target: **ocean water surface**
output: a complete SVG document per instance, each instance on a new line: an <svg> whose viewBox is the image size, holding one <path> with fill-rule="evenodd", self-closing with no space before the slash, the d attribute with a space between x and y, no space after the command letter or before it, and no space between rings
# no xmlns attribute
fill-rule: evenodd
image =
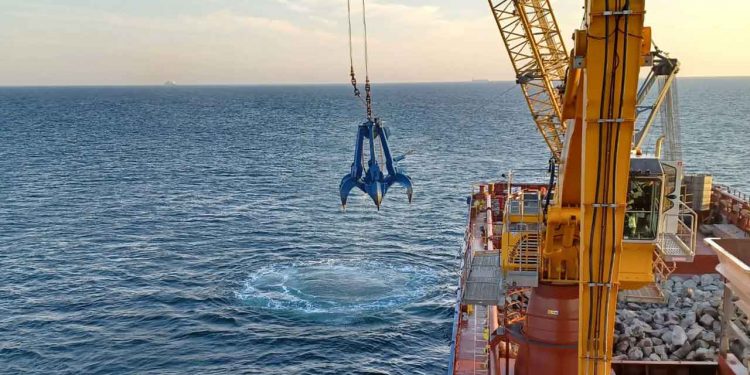
<svg viewBox="0 0 750 375"><path fill-rule="evenodd" d="M502 95L511 83L374 85L375 110L392 128L391 142L397 154L414 151L402 164L415 182L415 200L410 206L402 189L390 190L380 211L362 193L355 193L346 212L340 210L337 186L350 167L355 133L364 111L344 86L0 88L0 373L86 373L413 374L441 374L447 367L458 261L465 220L466 198L473 182L494 178L511 168L545 167L548 155L518 89ZM681 79L680 111L686 164L691 171L711 171L718 181L750 192L749 159L750 79Z"/></svg>

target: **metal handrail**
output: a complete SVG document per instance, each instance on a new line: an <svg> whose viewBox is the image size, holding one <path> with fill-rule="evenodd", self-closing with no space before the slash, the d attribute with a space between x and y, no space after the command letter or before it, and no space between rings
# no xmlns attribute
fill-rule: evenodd
<svg viewBox="0 0 750 375"><path fill-rule="evenodd" d="M747 202L750 202L750 195L748 195L738 189L732 187L727 185L719 184L714 184L713 187L718 190L723 191Z"/></svg>
<svg viewBox="0 0 750 375"><path fill-rule="evenodd" d="M683 244L689 248L691 255L694 255L697 242L697 234L698 214L683 202L679 201L677 214L662 214L661 222L663 226L667 222L666 218L677 217L677 229L675 233L668 233L670 234L674 234ZM663 234L668 234L663 231L662 230L658 240L659 246L663 249L666 245L667 237ZM690 224L686 223L685 217L690 217Z"/></svg>
<svg viewBox="0 0 750 375"><path fill-rule="evenodd" d="M455 371L455 366L457 359L456 353L458 352L459 348L459 342L458 338L459 330L459 323L461 318L460 303L459 304L460 299L461 289L457 290L457 299L454 310L454 321L452 325L452 339L450 347L450 354L449 367L447 373L449 375L453 375Z"/></svg>
<svg viewBox="0 0 750 375"><path fill-rule="evenodd" d="M543 210L541 208L541 200L538 200L540 206L534 213L538 218L535 231L530 231L526 230L515 233L520 233L520 237L506 257L504 263L506 267L518 270L527 270L531 265L538 270L541 259L539 251L541 238L541 225L538 224L542 221ZM509 199L507 204L509 208L506 212L510 215L515 215L526 216L526 209L523 197L525 193L521 191L521 199ZM526 242L532 234L536 236L537 245L533 252L537 259L537 264L532 264L528 261L532 252L529 246ZM519 212L513 213L511 208L514 201L518 202ZM520 255L521 257L520 262L514 262L513 259ZM505 219L509 222L505 224L509 227L511 224L507 218Z"/></svg>
<svg viewBox="0 0 750 375"><path fill-rule="evenodd" d="M666 263L662 258L658 250L654 249L654 252L656 256L654 261L653 268L656 283L661 285L663 283L667 281L669 277L676 268L676 263L671 261L671 266Z"/></svg>
<svg viewBox="0 0 750 375"><path fill-rule="evenodd" d="M530 267L538 268L539 264L539 248L538 243L536 248L531 248L525 241L529 239L529 235L536 235L536 240L540 242L539 230L535 231L527 231L521 232L521 237L515 244L509 253L506 265L507 268L512 268L518 270L526 270ZM531 263L529 259L531 255L535 255L537 258L537 263ZM519 261L514 261L515 257L520 257Z"/></svg>
<svg viewBox="0 0 750 375"><path fill-rule="evenodd" d="M463 297L466 282L473 257L473 252L471 248L471 242L473 241L472 224L472 214L473 198L472 198L467 217L466 230L464 234L464 244L462 248L463 253L462 256L461 275L456 293L456 301L454 311L454 321L452 327L452 336L450 348L450 355L449 366L447 374L454 375L455 364L457 359L456 354L459 349L459 324L461 317L460 303Z"/></svg>
<svg viewBox="0 0 750 375"><path fill-rule="evenodd" d="M471 232L471 226L467 225L467 230L464 237L464 241L461 276L459 282L459 287L463 293L465 284L467 280L474 254L471 248L471 244L473 241L473 235ZM464 294L462 294L458 297L462 298Z"/></svg>
<svg viewBox="0 0 750 375"><path fill-rule="evenodd" d="M690 237L690 241L689 246L692 252L694 253L696 247L697 237L697 227L698 217L697 213L683 202L679 200L679 216L678 225L677 236L681 238L681 232L678 228L683 228L687 230ZM690 218L690 224L689 228L682 218L687 214Z"/></svg>

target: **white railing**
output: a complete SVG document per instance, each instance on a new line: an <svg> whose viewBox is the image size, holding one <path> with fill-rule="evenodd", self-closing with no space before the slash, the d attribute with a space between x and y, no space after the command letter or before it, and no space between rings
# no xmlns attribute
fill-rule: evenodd
<svg viewBox="0 0 750 375"><path fill-rule="evenodd" d="M677 213L663 214L661 218L661 230L658 237L657 244L662 251L667 261L675 260L678 261L690 261L695 253L697 241L697 235L698 217L696 213L682 201L679 201ZM673 251L677 250L672 245L678 246L680 250L678 254Z"/></svg>

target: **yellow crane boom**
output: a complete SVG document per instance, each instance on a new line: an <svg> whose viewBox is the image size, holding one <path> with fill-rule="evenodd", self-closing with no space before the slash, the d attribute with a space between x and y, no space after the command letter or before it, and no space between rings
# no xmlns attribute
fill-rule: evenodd
<svg viewBox="0 0 750 375"><path fill-rule="evenodd" d="M557 23L548 0L488 0L497 25L516 73L516 81L521 87L535 123L556 160L560 160L566 126L562 120L561 90L564 83L568 64L568 55L560 34Z"/></svg>

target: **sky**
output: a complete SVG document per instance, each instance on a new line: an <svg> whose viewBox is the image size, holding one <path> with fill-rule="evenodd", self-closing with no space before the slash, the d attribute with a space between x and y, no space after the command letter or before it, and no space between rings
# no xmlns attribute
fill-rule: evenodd
<svg viewBox="0 0 750 375"><path fill-rule="evenodd" d="M0 0L0 86L40 85L150 85L172 80L180 84L258 84L347 83L349 70L346 0ZM486 0L367 0L370 77L375 82L451 82L477 79L512 80L514 74ZM750 0L725 0L712 6L705 0L647 0L646 24L653 27L653 38L659 47L681 60L681 76L750 76L750 23L745 19L750 12ZM564 38L569 43L573 30L580 26L583 0L551 0ZM361 12L361 2L353 0L355 68L360 77L364 76Z"/></svg>

